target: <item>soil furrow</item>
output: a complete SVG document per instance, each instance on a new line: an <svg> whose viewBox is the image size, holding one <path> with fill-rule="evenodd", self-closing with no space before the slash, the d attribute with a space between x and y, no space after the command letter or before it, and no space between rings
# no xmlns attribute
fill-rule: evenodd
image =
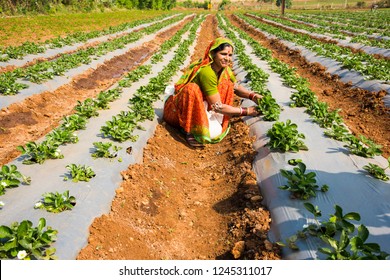
<svg viewBox="0 0 390 280"><path fill-rule="evenodd" d="M5 108L0 111L0 164L6 164L21 154L16 150L16 146L23 145L29 141L35 141L44 136L54 128L58 126L63 117L71 114L78 101L82 102L86 99L96 97L100 92L108 89L123 77L123 75L136 68L153 55L158 49L161 44L168 39L187 23L192 19L188 19L173 27L156 35L155 39L112 59L99 67L95 70L90 70L72 79L70 83L63 86L54 91L47 91L27 98L23 101Z"/></svg>

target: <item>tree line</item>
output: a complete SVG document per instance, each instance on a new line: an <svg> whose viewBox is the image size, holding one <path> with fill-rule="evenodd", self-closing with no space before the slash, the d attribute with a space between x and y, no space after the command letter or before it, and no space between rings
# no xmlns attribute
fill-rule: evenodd
<svg viewBox="0 0 390 280"><path fill-rule="evenodd" d="M176 0L33 0L35 1L27 0L0 0L0 13L11 14L43 13L52 13L65 10L85 12L96 10L103 10L109 8L143 9L158 10L169 10L176 6Z"/></svg>

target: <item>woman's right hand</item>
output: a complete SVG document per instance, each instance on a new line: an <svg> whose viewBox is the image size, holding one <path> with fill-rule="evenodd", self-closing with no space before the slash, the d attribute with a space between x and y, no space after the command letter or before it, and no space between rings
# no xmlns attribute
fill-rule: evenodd
<svg viewBox="0 0 390 280"><path fill-rule="evenodd" d="M247 107L247 113L248 111L247 115L250 116L257 116L261 113L257 110L257 107L255 106L250 106L252 107Z"/></svg>

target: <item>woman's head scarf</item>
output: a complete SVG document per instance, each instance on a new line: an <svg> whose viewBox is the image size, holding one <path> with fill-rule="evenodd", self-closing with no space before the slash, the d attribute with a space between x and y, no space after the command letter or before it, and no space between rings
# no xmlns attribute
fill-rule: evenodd
<svg viewBox="0 0 390 280"><path fill-rule="evenodd" d="M184 73L176 84L175 83L175 88L176 92L179 92L186 84L190 83L200 70L200 69L213 63L212 51L219 47L221 45L226 43L233 47L233 46L232 42L228 39L227 38L219 37L212 41L207 48L205 52L204 57L195 62L190 65L188 70Z"/></svg>

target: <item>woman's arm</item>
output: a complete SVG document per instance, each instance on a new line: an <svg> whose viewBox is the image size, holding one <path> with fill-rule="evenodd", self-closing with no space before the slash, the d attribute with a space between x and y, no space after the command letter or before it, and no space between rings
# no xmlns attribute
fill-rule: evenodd
<svg viewBox="0 0 390 280"><path fill-rule="evenodd" d="M235 94L236 94L240 97L249 99L253 101L257 104L259 99L263 98L261 97L263 96L254 92L255 91L250 91L241 85L240 85L237 83L235 83L234 88Z"/></svg>
<svg viewBox="0 0 390 280"><path fill-rule="evenodd" d="M206 99L213 109L215 112L230 116L255 116L259 115L259 113L256 108L255 106L249 107L236 107L225 104L222 104L219 93L209 96L207 96Z"/></svg>

